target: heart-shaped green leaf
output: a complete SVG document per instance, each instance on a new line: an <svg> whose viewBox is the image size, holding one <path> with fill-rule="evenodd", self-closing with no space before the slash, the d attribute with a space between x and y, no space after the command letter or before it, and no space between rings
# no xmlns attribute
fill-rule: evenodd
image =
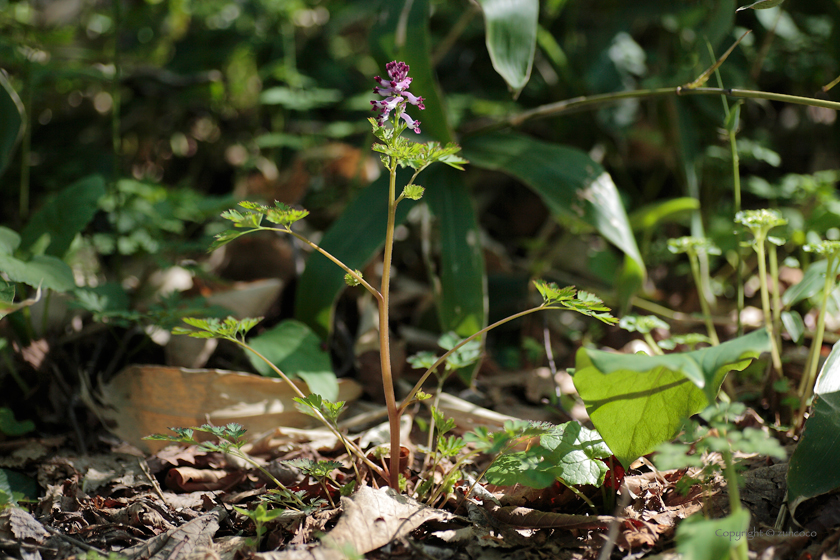
<svg viewBox="0 0 840 560"><path fill-rule="evenodd" d="M686 353L651 356L640 354L620 354L582 348L577 353L574 383L596 428L615 455L626 468L640 456L651 452L658 445L673 438L678 431L683 419L699 412L713 401L726 374L730 371L743 369L762 352L769 350L769 337L763 329L720 345Z"/></svg>

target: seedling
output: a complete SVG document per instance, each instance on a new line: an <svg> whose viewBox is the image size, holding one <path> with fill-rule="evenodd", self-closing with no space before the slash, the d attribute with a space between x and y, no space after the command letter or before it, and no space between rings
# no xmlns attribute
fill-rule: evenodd
<svg viewBox="0 0 840 560"><path fill-rule="evenodd" d="M737 452L746 453L755 453L783 460L787 455L778 440L767 436L760 430L753 428L738 429L730 420L744 412L746 407L741 403L718 403L708 407L699 414L704 423L687 418L678 443L665 443L659 446L655 461L658 468L664 470L689 467L701 467L700 479L706 478L716 471L722 471L727 483L730 507L730 513L727 518L716 520L706 520L699 514L683 522L677 530L678 549L682 550L698 545L704 534L713 533L721 524L727 528L734 526L745 529L749 522L749 512L742 508L739 490L739 480L733 454ZM733 560L747 560L747 540L742 538L735 544L732 554ZM724 465L703 459L705 455L713 452L719 453ZM691 483L697 482L692 478Z"/></svg>
<svg viewBox="0 0 840 560"><path fill-rule="evenodd" d="M242 449L246 442L244 435L246 431L242 426L236 423L231 423L221 427L205 424L199 427L184 428L178 427L169 428L176 435L156 434L144 437L143 439L155 441L164 441L199 446L206 451L223 453L232 455L246 461L268 478L282 491L292 497L292 500L297 507L302 508L306 507L300 497L293 493L287 488L275 477L246 453ZM218 442L198 442L194 436L195 432L210 433L218 438Z"/></svg>
<svg viewBox="0 0 840 560"><path fill-rule="evenodd" d="M719 339L712 320L710 305L706 298L704 286L708 285L708 278L704 279L701 274L699 257L701 253L707 255L719 255L721 250L709 240L693 237L683 237L668 240L668 250L676 255L684 253L688 255L691 270L697 291L709 338L715 346L719 344Z"/></svg>
<svg viewBox="0 0 840 560"><path fill-rule="evenodd" d="M331 475L333 471L342 467L340 462L328 460L314 461L310 459L299 458L283 462L288 465L300 469L303 473L316 479L323 490L332 508L336 507L331 495L327 482L331 483L335 489L342 487L333 479Z"/></svg>
<svg viewBox="0 0 840 560"><path fill-rule="evenodd" d="M778 213L772 210L763 209L738 212L735 217L735 222L748 228L754 236L752 246L757 253L758 269L762 306L765 324L771 339L771 357L774 369L780 378L783 374L779 344L776 336L773 316L770 306L770 298L767 280L765 241L767 240L769 231L773 228L787 224L787 220L783 219ZM778 283L778 279L774 279L774 284Z"/></svg>
<svg viewBox="0 0 840 560"><path fill-rule="evenodd" d="M251 542L254 552L259 551L259 547L266 532L266 524L281 516L286 511L283 509L275 509L269 510L264 503L260 502L253 510L250 510L234 506L232 507L235 511L248 518L254 523L255 529L255 536Z"/></svg>

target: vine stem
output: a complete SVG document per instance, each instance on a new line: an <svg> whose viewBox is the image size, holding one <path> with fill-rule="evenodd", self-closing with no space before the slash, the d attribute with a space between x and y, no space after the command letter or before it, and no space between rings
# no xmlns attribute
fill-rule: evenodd
<svg viewBox="0 0 840 560"><path fill-rule="evenodd" d="M699 87L693 88L679 86L662 88L635 90L577 97L548 104L516 114L495 123L475 126L464 131L464 135L473 135L507 127L517 127L530 120L594 109L626 99L690 95L723 95L736 98L761 99L840 110L840 102L768 92L728 88Z"/></svg>

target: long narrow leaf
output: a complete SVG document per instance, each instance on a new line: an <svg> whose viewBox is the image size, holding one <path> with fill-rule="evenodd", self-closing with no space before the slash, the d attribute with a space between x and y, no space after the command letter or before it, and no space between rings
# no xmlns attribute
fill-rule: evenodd
<svg viewBox="0 0 840 560"><path fill-rule="evenodd" d="M486 44L494 69L506 82L516 97L526 85L530 77L536 46L539 6L538 0L477 0L482 8L486 25L485 38Z"/></svg>
<svg viewBox="0 0 840 560"><path fill-rule="evenodd" d="M645 268L619 194L609 174L584 152L574 148L542 142L520 134L506 134L498 133L468 139L463 146L463 153L474 165L507 173L522 181L530 187L542 198L553 214L581 221L593 227L625 254L633 264L623 271L622 280L640 286L645 274ZM624 294L625 301L632 294Z"/></svg>

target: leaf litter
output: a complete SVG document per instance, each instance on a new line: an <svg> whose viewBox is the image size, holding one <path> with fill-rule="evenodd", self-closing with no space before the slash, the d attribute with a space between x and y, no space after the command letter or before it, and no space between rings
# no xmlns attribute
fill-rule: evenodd
<svg viewBox="0 0 840 560"><path fill-rule="evenodd" d="M678 522L705 508L714 518L726 515L728 507L725 483L719 474L680 493L680 483L701 476L697 469L655 471L647 460L630 466L616 499L623 502L608 516L590 509L577 495L559 482L542 489L514 486L476 485L467 498L471 474L436 508L381 486L384 482L367 476L350 496L335 496L339 505L306 512L288 511L267 522L259 548L255 548L255 524L232 507L251 509L265 497L271 485L263 475L225 454L203 450L198 446L168 446L154 455L108 453L79 457L62 450L49 457L36 452L27 463L37 468L39 484L47 491L30 513L20 508L5 508L0 515L0 549L9 556L23 558L84 558L111 553L130 559L242 558L327 560L358 557L381 558L595 558L610 539L614 557L633 559L652 554L674 554L674 533ZM319 492L319 485L282 461L298 458L316 461L327 459L346 466L334 472L340 483L350 482L350 460L324 430L277 428L246 445L249 453L292 489ZM786 463L746 456L742 502L751 510L756 527L771 528L784 494ZM448 410L453 411L461 431L480 425L497 427L509 418L449 395L444 399ZM752 550L769 558L786 558L811 542L801 537L769 536L765 533L749 542ZM827 529L840 517L835 500L813 519ZM583 484L576 490L598 501L600 490ZM412 446L415 468L422 462L422 452ZM752 425L759 421L753 413L742 420ZM39 449L35 439L19 449ZM483 467L479 459L469 470L475 474Z"/></svg>

